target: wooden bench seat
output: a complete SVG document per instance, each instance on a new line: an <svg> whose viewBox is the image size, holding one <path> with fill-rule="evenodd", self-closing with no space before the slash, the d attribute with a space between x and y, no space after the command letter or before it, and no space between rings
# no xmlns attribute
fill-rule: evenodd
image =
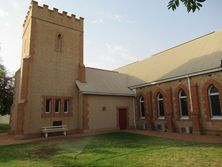
<svg viewBox="0 0 222 167"><path fill-rule="evenodd" d="M65 133L69 130L68 129L66 125L62 125L60 126L52 126L42 127L42 132L45 136L47 138L48 137L48 133L60 132L64 132L63 133L66 137L67 133Z"/></svg>

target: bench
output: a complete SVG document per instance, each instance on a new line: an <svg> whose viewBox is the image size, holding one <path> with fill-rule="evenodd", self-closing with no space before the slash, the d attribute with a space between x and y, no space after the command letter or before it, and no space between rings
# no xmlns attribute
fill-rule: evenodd
<svg viewBox="0 0 222 167"><path fill-rule="evenodd" d="M46 138L48 137L48 133L60 132L64 132L63 133L66 137L67 134L65 133L69 130L68 129L66 125L63 125L59 126L52 126L42 127L42 134L43 132Z"/></svg>

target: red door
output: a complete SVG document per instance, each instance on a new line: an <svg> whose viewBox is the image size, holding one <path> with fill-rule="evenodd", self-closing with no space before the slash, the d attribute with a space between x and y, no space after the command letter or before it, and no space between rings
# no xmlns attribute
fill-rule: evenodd
<svg viewBox="0 0 222 167"><path fill-rule="evenodd" d="M127 129L127 109L119 109L119 124L120 130L124 130Z"/></svg>

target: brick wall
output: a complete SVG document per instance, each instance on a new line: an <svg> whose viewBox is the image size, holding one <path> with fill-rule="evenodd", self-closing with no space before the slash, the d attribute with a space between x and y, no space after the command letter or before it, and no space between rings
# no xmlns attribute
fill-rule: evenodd
<svg viewBox="0 0 222 167"><path fill-rule="evenodd" d="M137 122L138 128L146 127L149 129L158 129L159 124L163 125L165 126L165 130L169 131L182 132L184 127L192 127L192 132L198 134L202 133L215 134L222 134L222 120L215 120L211 118L208 95L208 89L210 85L214 85L219 91L220 97L220 104L222 104L222 72L216 72L214 73L192 77L190 79L191 86L189 92L188 82L187 78L153 85L148 86L141 88L137 88L136 109L136 113L138 116L139 110L139 103L138 96L144 96L145 102L146 117L142 120L137 116ZM178 94L181 89L185 92L187 97L188 115L188 119L181 119L179 101ZM157 96L158 92L162 94L164 98L164 103L165 119L159 119L157 115L158 110L157 107ZM189 93L191 90L191 96Z"/></svg>

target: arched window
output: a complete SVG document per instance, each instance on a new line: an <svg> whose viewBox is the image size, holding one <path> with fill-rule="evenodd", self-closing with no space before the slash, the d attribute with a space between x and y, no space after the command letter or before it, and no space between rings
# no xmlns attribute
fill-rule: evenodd
<svg viewBox="0 0 222 167"><path fill-rule="evenodd" d="M158 93L157 96L157 100L158 114L159 119L160 118L164 118L165 114L164 113L164 99L161 93Z"/></svg>
<svg viewBox="0 0 222 167"><path fill-rule="evenodd" d="M62 35L60 34L57 35L56 44L56 49L57 51L61 51L62 49Z"/></svg>
<svg viewBox="0 0 222 167"><path fill-rule="evenodd" d="M180 90L179 94L179 98L178 96L179 100L180 114L181 118L186 117L188 117L188 110L187 99L186 92L185 94L184 90Z"/></svg>
<svg viewBox="0 0 222 167"><path fill-rule="evenodd" d="M211 113L211 116L214 117L221 116L221 110L220 105L219 94L218 90L215 86L211 85L208 89L209 104Z"/></svg>
<svg viewBox="0 0 222 167"><path fill-rule="evenodd" d="M144 97L142 96L141 95L139 99L140 107L140 118L144 118L145 117L145 113L144 102Z"/></svg>

